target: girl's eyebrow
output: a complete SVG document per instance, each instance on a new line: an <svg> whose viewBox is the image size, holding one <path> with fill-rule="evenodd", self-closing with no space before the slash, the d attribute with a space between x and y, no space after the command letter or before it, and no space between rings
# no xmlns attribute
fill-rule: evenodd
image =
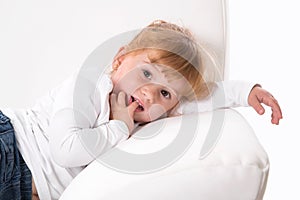
<svg viewBox="0 0 300 200"><path fill-rule="evenodd" d="M145 65L144 63L144 66L151 67L150 71L151 70L154 70L161 74L162 74L162 73L159 66L156 64L152 63L148 61L144 61ZM142 64L141 66L143 66Z"/></svg>

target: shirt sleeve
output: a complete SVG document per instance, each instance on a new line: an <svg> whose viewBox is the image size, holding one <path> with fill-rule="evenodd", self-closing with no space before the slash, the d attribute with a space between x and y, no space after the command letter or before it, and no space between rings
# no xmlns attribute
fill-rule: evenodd
<svg viewBox="0 0 300 200"><path fill-rule="evenodd" d="M70 167L85 166L102 154L120 142L127 139L129 135L129 131L126 125L123 121L115 120L109 120L109 92L111 91L112 87L110 80L103 78L99 79L102 81L93 81L81 74L81 77L77 76L74 76L65 82L58 91L54 98L53 114L49 123L49 128L47 132L49 139L49 146L52 158L58 164L64 167Z"/></svg>
<svg viewBox="0 0 300 200"><path fill-rule="evenodd" d="M188 114L198 112L202 112L211 111L222 108L234 107L241 106L249 106L248 102L248 98L249 94L252 89L256 84L251 83L243 81L239 81L233 80L235 81L227 81L217 82L213 90L211 95L205 99L200 101L184 102L180 103L179 105L173 113L176 115L181 114Z"/></svg>

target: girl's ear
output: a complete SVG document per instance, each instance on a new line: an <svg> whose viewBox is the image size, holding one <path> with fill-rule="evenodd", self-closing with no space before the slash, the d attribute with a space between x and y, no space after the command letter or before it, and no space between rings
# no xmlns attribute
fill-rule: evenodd
<svg viewBox="0 0 300 200"><path fill-rule="evenodd" d="M123 60L123 58L125 54L125 48L123 45L119 50L117 54L115 55L112 65L113 70L117 70L119 66Z"/></svg>
<svg viewBox="0 0 300 200"><path fill-rule="evenodd" d="M123 47L120 47L117 53L114 58L115 59L119 57L120 57L125 54L125 46L121 46Z"/></svg>

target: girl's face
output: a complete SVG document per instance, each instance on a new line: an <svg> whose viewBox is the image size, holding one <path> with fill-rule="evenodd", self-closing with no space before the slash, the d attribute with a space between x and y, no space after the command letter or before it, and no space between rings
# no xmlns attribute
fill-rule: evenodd
<svg viewBox="0 0 300 200"><path fill-rule="evenodd" d="M134 113L134 120L137 122L149 122L159 118L161 116L176 106L180 98L185 85L186 85L186 81L182 78L169 82L161 71L160 67L154 64L151 64L149 60L147 51L142 51L141 53L135 54L127 54L119 59L120 64L118 68L114 70L111 77L114 85L113 92L117 94L121 91L125 92L127 105L130 105L133 101L137 101L140 104Z"/></svg>

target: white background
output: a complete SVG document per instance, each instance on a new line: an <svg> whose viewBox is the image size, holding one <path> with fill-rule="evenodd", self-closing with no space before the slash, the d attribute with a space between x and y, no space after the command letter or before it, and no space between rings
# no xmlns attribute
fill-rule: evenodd
<svg viewBox="0 0 300 200"><path fill-rule="evenodd" d="M294 0L229 0L230 54L230 68L229 79L238 80L246 80L259 83L276 97L282 107L284 117L279 126L271 125L270 120L271 111L267 109L265 115L259 117L251 108L242 108L238 109L248 120L255 130L260 141L269 155L271 166L267 188L265 195L265 200L300 199L299 188L300 170L299 155L300 149L296 114L300 111L297 104L300 100L297 87L299 78L297 69L300 65L299 57L300 37L300 7L298 2ZM113 23L122 21L122 15L128 14L121 8L129 1L121 1L116 5L110 5L106 11L99 14L97 8L93 8L92 1L73 2L67 1L28 1L0 0L0 82L1 86L0 107L11 107L20 108L29 106L34 103L34 99L40 96L53 87L82 64L87 55L101 43L100 33L103 39L115 34L115 31L121 32L135 28L133 18L130 23L126 21L117 27L113 27ZM105 18L108 13L115 13L115 18L106 19L111 22L112 28L108 29L102 24L95 23L99 16ZM168 7L170 1L161 1L159 7ZM145 10L136 10L137 14L143 15ZM147 2L136 1L140 4L143 3L147 10ZM99 26L99 32L94 31L94 26ZM164 19L168 20L168 13Z"/></svg>
<svg viewBox="0 0 300 200"><path fill-rule="evenodd" d="M282 107L283 115L283 119L278 126L271 125L270 120L271 111L268 109L264 116L257 116L256 113L248 109L239 109L246 117L256 132L259 139L269 156L271 166L270 170L269 179L265 195L265 199L270 200L280 200L287 199L289 200L300 199L299 187L300 171L299 153L300 151L300 143L298 114L300 110L298 104L300 101L299 88L300 42L300 6L299 2L292 0L278 1L280 0L229 0L230 26L230 79L241 79L260 82L262 86L270 91L277 99Z"/></svg>

